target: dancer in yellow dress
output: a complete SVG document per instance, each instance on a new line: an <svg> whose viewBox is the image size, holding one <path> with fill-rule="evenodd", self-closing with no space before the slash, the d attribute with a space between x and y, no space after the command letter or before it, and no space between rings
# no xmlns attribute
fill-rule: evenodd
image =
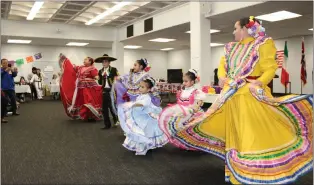
<svg viewBox="0 0 314 185"><path fill-rule="evenodd" d="M276 48L273 40L265 35L265 30L253 16L239 20L235 24L234 34L236 42L228 43L225 47L225 56L221 58L218 74L223 90L217 99L205 114L192 122L175 135L182 143L194 148L216 155L225 160L225 180L235 184L284 184L294 182L298 177L311 170L313 165L312 146L313 99L312 95L292 95L276 98L272 97L270 90L267 85L274 77L277 66L275 59Z"/></svg>

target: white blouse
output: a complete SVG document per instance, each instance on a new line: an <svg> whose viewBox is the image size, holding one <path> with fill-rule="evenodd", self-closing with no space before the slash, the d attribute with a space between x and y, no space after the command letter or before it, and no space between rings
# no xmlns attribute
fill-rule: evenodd
<svg viewBox="0 0 314 185"><path fill-rule="evenodd" d="M188 99L194 91L196 89L195 86L190 86L192 87L185 88L181 93L181 98L184 99ZM200 90L197 90L197 92L195 96L195 100L204 100L206 97L205 93Z"/></svg>

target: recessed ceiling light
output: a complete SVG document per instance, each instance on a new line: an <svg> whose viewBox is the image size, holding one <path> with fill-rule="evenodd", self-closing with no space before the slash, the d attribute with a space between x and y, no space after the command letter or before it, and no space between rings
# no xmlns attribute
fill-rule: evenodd
<svg viewBox="0 0 314 185"><path fill-rule="evenodd" d="M173 48L165 48L160 50L162 50L163 51L167 51L175 49Z"/></svg>
<svg viewBox="0 0 314 185"><path fill-rule="evenodd" d="M220 32L220 30L212 29L210 31L211 34L214 33ZM187 31L186 33L191 33L191 31Z"/></svg>
<svg viewBox="0 0 314 185"><path fill-rule="evenodd" d="M286 11L279 11L277 12L276 12L268 14L257 16L256 19L264 20L265 21L274 22L283 20L290 19L302 16L302 15Z"/></svg>
<svg viewBox="0 0 314 185"><path fill-rule="evenodd" d="M313 28L308 29L311 31L313 31Z"/></svg>
<svg viewBox="0 0 314 185"><path fill-rule="evenodd" d="M90 43L84 43L74 42L70 42L65 45L70 46L85 46L89 44Z"/></svg>
<svg viewBox="0 0 314 185"><path fill-rule="evenodd" d="M210 46L212 47L221 46L225 44L217 43L210 43Z"/></svg>
<svg viewBox="0 0 314 185"><path fill-rule="evenodd" d="M118 3L114 3L117 5L115 5L111 8L107 9L102 13L98 15L89 21L85 23L85 25L89 25L93 24L98 21L111 14L119 10L125 6L130 4L133 2L120 2Z"/></svg>
<svg viewBox="0 0 314 185"><path fill-rule="evenodd" d="M143 47L141 46L131 45L127 45L123 47L126 49L137 49Z"/></svg>
<svg viewBox="0 0 314 185"><path fill-rule="evenodd" d="M153 39L148 41L155 42L169 42L174 41L177 39L173 39L161 38L156 38L158 39Z"/></svg>
<svg viewBox="0 0 314 185"><path fill-rule="evenodd" d="M27 17L27 20L33 20L36 15L44 3L45 2L35 2L30 12Z"/></svg>
<svg viewBox="0 0 314 185"><path fill-rule="evenodd" d="M22 44L27 44L31 43L31 40L22 40L8 39L7 43L11 43Z"/></svg>

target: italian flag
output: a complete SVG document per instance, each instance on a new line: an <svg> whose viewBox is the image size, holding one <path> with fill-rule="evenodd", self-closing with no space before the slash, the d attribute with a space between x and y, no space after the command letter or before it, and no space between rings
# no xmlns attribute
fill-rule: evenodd
<svg viewBox="0 0 314 185"><path fill-rule="evenodd" d="M287 70L288 53L287 41L285 41L284 54L284 58L282 66L281 78L281 82L286 88L288 81L289 83L289 74Z"/></svg>

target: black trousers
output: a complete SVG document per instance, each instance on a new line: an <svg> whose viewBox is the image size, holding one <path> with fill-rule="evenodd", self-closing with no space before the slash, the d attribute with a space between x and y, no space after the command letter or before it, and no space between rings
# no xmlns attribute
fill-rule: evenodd
<svg viewBox="0 0 314 185"><path fill-rule="evenodd" d="M15 91L13 90L3 90L3 91L10 100L10 102L12 109L13 114L16 113L17 110L16 99Z"/></svg>
<svg viewBox="0 0 314 185"><path fill-rule="evenodd" d="M32 99L38 99L37 96L37 91L34 84L30 84L31 89Z"/></svg>
<svg viewBox="0 0 314 185"><path fill-rule="evenodd" d="M7 113L8 100L7 97L3 96L1 96L1 119L3 119Z"/></svg>
<svg viewBox="0 0 314 185"><path fill-rule="evenodd" d="M102 106L104 122L105 127L111 128L109 127L111 127L111 123L109 115L109 109L113 118L114 123L116 123L118 120L117 116L114 113L113 106L112 106L110 93L111 89L103 89L103 102Z"/></svg>

